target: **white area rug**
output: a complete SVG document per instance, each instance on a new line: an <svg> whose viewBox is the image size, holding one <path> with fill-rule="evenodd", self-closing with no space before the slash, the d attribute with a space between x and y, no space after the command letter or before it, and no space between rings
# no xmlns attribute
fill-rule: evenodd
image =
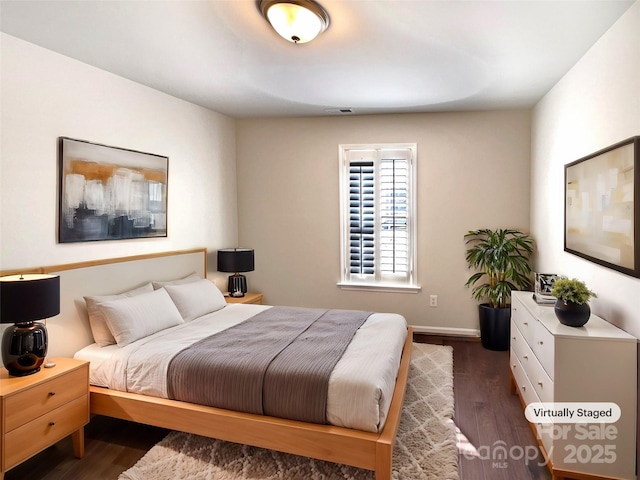
<svg viewBox="0 0 640 480"><path fill-rule="evenodd" d="M179 432L172 432L154 447L130 469L120 475L119 480L333 480L374 480L374 472L327 462L207 438ZM452 419L454 412L453 381L453 348L446 346L414 343L409 377L401 421L393 456L393 479L398 480L457 480L459 476L455 426Z"/></svg>

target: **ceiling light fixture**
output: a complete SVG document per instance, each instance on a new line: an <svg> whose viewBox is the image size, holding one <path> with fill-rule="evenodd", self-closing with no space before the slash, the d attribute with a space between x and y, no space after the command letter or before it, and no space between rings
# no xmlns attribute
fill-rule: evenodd
<svg viewBox="0 0 640 480"><path fill-rule="evenodd" d="M321 5L312 0L257 0L258 6L262 14L269 22L277 33L288 41L295 43L305 43L311 41L319 34L328 28L330 21L329 15Z"/></svg>

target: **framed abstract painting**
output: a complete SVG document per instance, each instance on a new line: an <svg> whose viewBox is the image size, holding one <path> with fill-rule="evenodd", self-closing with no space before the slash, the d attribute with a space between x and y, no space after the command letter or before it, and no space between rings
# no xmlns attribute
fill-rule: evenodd
<svg viewBox="0 0 640 480"><path fill-rule="evenodd" d="M63 137L59 137L59 209L58 238L60 243L159 237L167 237L167 211L168 157Z"/></svg>
<svg viewBox="0 0 640 480"><path fill-rule="evenodd" d="M635 136L565 165L565 250L588 260L631 276L640 278L640 136Z"/></svg>

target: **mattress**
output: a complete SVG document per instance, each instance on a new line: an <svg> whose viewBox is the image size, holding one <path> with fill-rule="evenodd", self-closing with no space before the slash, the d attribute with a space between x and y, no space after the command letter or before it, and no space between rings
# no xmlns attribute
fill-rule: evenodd
<svg viewBox="0 0 640 480"><path fill-rule="evenodd" d="M374 313L360 327L330 376L327 400L327 419L330 424L364 431L379 432L384 425L393 393L403 346L407 333L406 321L400 314ZM124 346L112 345L104 347L93 344L78 351L73 357L90 362L90 381L92 385L140 394L169 398L167 391L167 370L173 356L190 345L206 337L238 324L271 307L266 305L240 304L230 304L222 309L176 326L168 328Z"/></svg>

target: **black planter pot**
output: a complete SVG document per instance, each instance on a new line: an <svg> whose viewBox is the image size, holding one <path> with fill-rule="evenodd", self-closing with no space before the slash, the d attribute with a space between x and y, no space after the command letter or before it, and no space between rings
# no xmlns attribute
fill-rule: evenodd
<svg viewBox="0 0 640 480"><path fill-rule="evenodd" d="M588 304L578 304L571 302L566 303L559 299L556 302L554 309L556 316L562 324L573 327L581 327L587 323L590 317L590 308Z"/></svg>
<svg viewBox="0 0 640 480"><path fill-rule="evenodd" d="M483 347L490 350L501 351L505 351L509 349L510 343L510 330L511 308L493 308L488 304L481 304L479 307L479 312L481 339Z"/></svg>

